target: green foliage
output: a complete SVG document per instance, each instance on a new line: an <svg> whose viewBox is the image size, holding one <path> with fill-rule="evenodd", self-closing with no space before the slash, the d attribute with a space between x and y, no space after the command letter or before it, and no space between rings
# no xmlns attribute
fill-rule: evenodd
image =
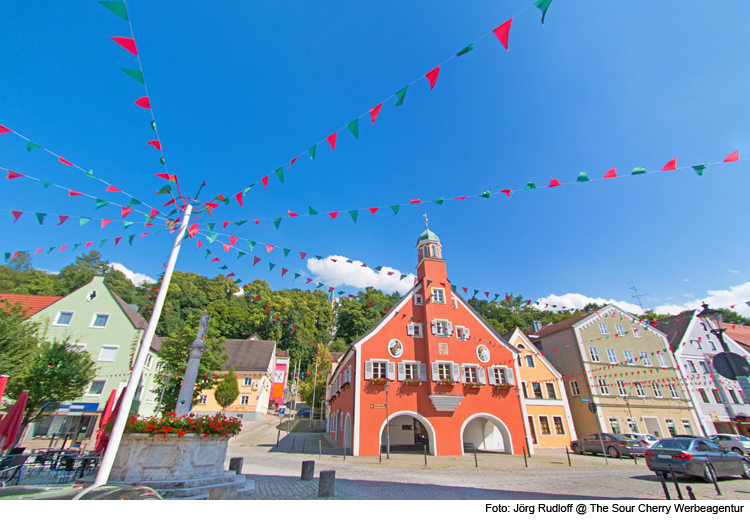
<svg viewBox="0 0 750 528"><path fill-rule="evenodd" d="M315 410L320 408L320 402L325 396L325 388L327 376L331 369L332 364L329 351L326 347L321 347L312 362L309 368L310 375L299 385L299 393L305 403ZM315 370L316 364L315 358L317 361L317 371Z"/></svg>
<svg viewBox="0 0 750 528"><path fill-rule="evenodd" d="M336 338L330 346L330 353L342 353L347 351L349 345L344 339L340 337L336 337Z"/></svg>
<svg viewBox="0 0 750 528"><path fill-rule="evenodd" d="M42 342L36 357L29 362L25 370L9 380L6 394L11 400L16 400L23 390L29 390L29 395L23 419L24 426L54 413L62 403L74 400L83 396L84 392L96 375L95 363L91 358L88 351L78 349L63 341L55 341L51 343Z"/></svg>
<svg viewBox="0 0 750 528"><path fill-rule="evenodd" d="M228 373L223 380L219 382L214 391L214 397L219 406L224 410L234 402L239 395L239 389L233 366L230 366Z"/></svg>
<svg viewBox="0 0 750 528"><path fill-rule="evenodd" d="M18 375L22 375L24 371L38 353L37 342L37 333L39 325L27 319L24 311L19 304L12 304L0 299L0 349L0 373L7 375L12 379Z"/></svg>
<svg viewBox="0 0 750 528"><path fill-rule="evenodd" d="M341 298L338 310L337 320L338 324L337 337L343 339L348 345L366 332L382 319L385 308L390 309L397 303L400 297L397 291L389 295L368 286L365 291L359 292L356 298Z"/></svg>
<svg viewBox="0 0 750 528"><path fill-rule="evenodd" d="M722 309L718 310L722 313L722 319L724 323L729 324L734 324L746 326L750 326L750 319L742 316L735 312L729 309Z"/></svg>
<svg viewBox="0 0 750 528"><path fill-rule="evenodd" d="M495 301L480 300L476 298L469 299L469 303L498 333L502 334L512 331L517 327L528 334L532 332L532 321L541 321L544 326L562 321L579 314L584 313L578 310L558 312L540 310L526 303L522 295L515 296L511 293L506 295L506 299Z"/></svg>

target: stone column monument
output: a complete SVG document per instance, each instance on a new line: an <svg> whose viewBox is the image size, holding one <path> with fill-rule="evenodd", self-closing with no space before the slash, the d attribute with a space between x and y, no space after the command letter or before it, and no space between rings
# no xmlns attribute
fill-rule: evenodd
<svg viewBox="0 0 750 528"><path fill-rule="evenodd" d="M201 357L205 351L205 344L203 339L207 332L210 318L205 310L200 318L198 334L195 340L188 348L189 356L182 384L180 389L175 412L178 417L187 415L190 411L193 394Z"/></svg>

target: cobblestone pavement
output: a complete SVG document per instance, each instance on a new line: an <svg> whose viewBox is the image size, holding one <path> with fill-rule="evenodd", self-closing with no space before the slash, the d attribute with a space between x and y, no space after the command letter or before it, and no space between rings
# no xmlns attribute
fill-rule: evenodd
<svg viewBox="0 0 750 528"><path fill-rule="evenodd" d="M605 461L604 457L570 455L570 467L564 450L540 450L527 460L527 469L523 456L479 453L476 468L473 454L462 457L427 457L427 467L422 454L392 454L389 460L383 455L382 463L377 457L343 457L342 450L328 443L323 434L285 434L285 428L276 447L278 417L266 417L263 421L243 423L243 433L230 441L227 458L240 456L244 458L243 473L255 484L255 492L246 496L250 499L317 499L318 482L317 476L321 470L336 470L335 499L431 500L460 499L485 500L510 500L663 499L664 495L658 479L647 468L642 457L637 464L631 459ZM713 486L698 479L677 478L682 494L687 498L686 486L691 486L698 499L750 499L750 481L737 478L722 478L719 482L722 496L718 497ZM300 480L302 460L314 460L316 479L306 482ZM669 483L671 497L677 497L673 484Z"/></svg>

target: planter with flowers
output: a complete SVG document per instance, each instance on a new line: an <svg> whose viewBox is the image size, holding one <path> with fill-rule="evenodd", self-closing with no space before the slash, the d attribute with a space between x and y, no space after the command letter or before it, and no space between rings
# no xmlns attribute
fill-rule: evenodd
<svg viewBox="0 0 750 528"><path fill-rule="evenodd" d="M453 386L457 383L453 380L449 379L442 379L444 380L439 380L435 383L440 386Z"/></svg>
<svg viewBox="0 0 750 528"><path fill-rule="evenodd" d="M141 483L160 481L177 482L198 479L214 480L225 477L224 463L229 439L241 431L241 420L222 415L204 416L189 415L178 417L173 414L168 414L163 417L129 417L110 476L110 482Z"/></svg>
<svg viewBox="0 0 750 528"><path fill-rule="evenodd" d="M370 381L371 384L378 385L383 385L388 384L390 380L387 378L372 378Z"/></svg>
<svg viewBox="0 0 750 528"><path fill-rule="evenodd" d="M464 385L464 387L471 389L477 389L482 387L482 384L474 382L466 382L462 385Z"/></svg>
<svg viewBox="0 0 750 528"><path fill-rule="evenodd" d="M422 381L418 379L408 378L407 378L403 380L404 385L409 385L420 386L422 385Z"/></svg>
<svg viewBox="0 0 750 528"><path fill-rule="evenodd" d="M340 388L343 390L351 385L350 382L346 381L348 382L343 383Z"/></svg>
<svg viewBox="0 0 750 528"><path fill-rule="evenodd" d="M502 383L494 386L496 389L501 390L508 390L514 388L514 385L506 383Z"/></svg>

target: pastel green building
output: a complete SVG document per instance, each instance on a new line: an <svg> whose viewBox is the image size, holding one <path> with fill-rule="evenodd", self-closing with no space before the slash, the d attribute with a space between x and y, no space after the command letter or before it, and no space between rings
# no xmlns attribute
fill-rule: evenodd
<svg viewBox="0 0 750 528"><path fill-rule="evenodd" d="M38 437L69 434L78 436L79 440L89 439L96 430L98 419L112 391L117 390L117 397L128 382L129 375L148 323L135 309L106 287L102 276L95 276L91 282L57 301L30 317L46 326L46 340L64 339L89 352L96 363L97 375L82 398L71 402L64 402L56 414L34 424L29 434ZM154 336L130 413L148 415L153 414L159 398L155 377L159 366L158 355L161 340Z"/></svg>

